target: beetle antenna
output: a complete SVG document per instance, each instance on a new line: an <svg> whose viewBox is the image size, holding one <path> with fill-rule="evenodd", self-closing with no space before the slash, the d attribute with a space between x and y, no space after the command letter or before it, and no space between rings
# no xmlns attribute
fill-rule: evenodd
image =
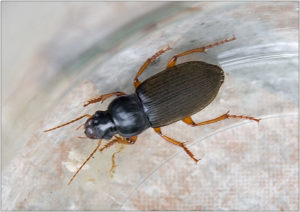
<svg viewBox="0 0 300 212"><path fill-rule="evenodd" d="M99 140L98 143L97 147L96 147L86 160L84 162L78 169L74 175L72 176L67 185L71 185L70 184L73 180L75 177L83 167L95 153L97 151L101 144L102 140Z"/></svg>
<svg viewBox="0 0 300 212"><path fill-rule="evenodd" d="M60 128L67 125L77 121L85 117L87 117L91 118L93 116L89 114L84 114L86 115L83 115L75 119L68 122L55 127L47 130L44 130L44 132L48 132L54 130L58 128Z"/></svg>

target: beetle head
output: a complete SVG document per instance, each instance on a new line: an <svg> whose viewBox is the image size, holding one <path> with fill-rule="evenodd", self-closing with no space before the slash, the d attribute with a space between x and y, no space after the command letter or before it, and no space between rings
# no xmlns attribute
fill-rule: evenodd
<svg viewBox="0 0 300 212"><path fill-rule="evenodd" d="M97 111L93 116L86 121L85 126L85 133L88 138L95 139L108 139L112 138L113 135L117 133L115 125L111 118L110 114L106 111Z"/></svg>

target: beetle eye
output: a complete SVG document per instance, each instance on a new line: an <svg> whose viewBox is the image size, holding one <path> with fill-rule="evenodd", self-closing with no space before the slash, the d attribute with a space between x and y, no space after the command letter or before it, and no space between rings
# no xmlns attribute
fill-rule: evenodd
<svg viewBox="0 0 300 212"><path fill-rule="evenodd" d="M98 119L94 119L93 121L93 125L98 125L99 124L99 120Z"/></svg>

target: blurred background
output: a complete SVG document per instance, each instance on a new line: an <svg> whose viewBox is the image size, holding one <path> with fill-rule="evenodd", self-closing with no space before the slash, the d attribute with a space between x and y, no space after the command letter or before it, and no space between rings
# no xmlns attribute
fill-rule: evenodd
<svg viewBox="0 0 300 212"><path fill-rule="evenodd" d="M6 210L298 210L298 84L298 2L96 2L2 2L2 207ZM46 134L42 131L86 113L91 114L100 109L104 111L110 101L82 108L85 101L98 95L116 91L134 93L133 78L144 61L160 49L169 45L173 48L154 62L139 79L144 79L163 70L172 55L234 36L237 40L209 49L206 54L195 54L180 58L178 62L201 60L218 64L226 71L225 81L216 99L206 108L192 117L198 122L214 118L230 110L232 114L253 116L261 119L259 124L246 120L228 120L196 128L192 128L180 122L162 128L163 133L181 141L186 141L191 151L201 160L196 164L179 148L163 140L150 129L140 135L135 145L127 146L116 158L117 166L115 176L110 178L111 155L118 149L117 145L102 153L97 152L69 186L66 185L71 176L96 146L96 141L77 139L84 134L81 130L75 130L84 120Z"/></svg>

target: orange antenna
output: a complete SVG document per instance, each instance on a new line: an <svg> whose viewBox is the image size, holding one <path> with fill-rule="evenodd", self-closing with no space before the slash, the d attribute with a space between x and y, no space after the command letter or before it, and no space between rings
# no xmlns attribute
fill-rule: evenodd
<svg viewBox="0 0 300 212"><path fill-rule="evenodd" d="M67 125L79 120L85 117L89 117L89 118L93 116L89 114L85 114L85 115L79 117L73 120L68 122L55 127L47 130L44 130L44 132L48 132L54 130L58 128L60 128Z"/></svg>
<svg viewBox="0 0 300 212"><path fill-rule="evenodd" d="M100 146L102 141L103 140L99 140L98 143L97 147L96 147L90 155L85 161L78 169L74 175L72 176L67 185L71 185L70 184L73 180L75 177L83 167L95 153Z"/></svg>

